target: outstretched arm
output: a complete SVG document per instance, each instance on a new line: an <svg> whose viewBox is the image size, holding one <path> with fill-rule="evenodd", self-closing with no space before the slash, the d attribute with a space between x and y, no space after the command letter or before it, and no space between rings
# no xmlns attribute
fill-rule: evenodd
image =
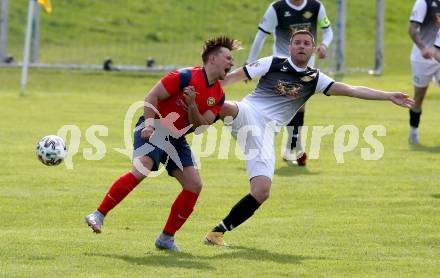
<svg viewBox="0 0 440 278"><path fill-rule="evenodd" d="M368 87L358 86L352 86L344 83L338 82L334 82L331 86L327 92L328 95L341 96L346 96L353 97L361 99L370 100L388 100L399 106L410 108L414 104L413 100L408 98L408 95L400 92L389 92L373 89Z"/></svg>
<svg viewBox="0 0 440 278"><path fill-rule="evenodd" d="M249 80L249 78L247 74L245 72L242 66L241 68L236 69L230 73L225 77L225 79L220 81L222 87L225 86L227 86L240 81L245 81Z"/></svg>

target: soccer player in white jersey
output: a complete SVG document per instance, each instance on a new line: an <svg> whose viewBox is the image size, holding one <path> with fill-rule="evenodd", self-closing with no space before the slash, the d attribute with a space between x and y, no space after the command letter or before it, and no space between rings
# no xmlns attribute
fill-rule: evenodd
<svg viewBox="0 0 440 278"><path fill-rule="evenodd" d="M419 132L418 128L422 111L422 105L430 82L433 78L438 86L440 79L440 63L434 59L434 50L433 45L438 31L440 27L440 0L416 0L410 17L409 34L413 42L413 46L410 58L412 68L415 104L410 110L410 131L409 140L410 144L419 144Z"/></svg>
<svg viewBox="0 0 440 278"><path fill-rule="evenodd" d="M280 57L289 57L289 41L293 31L305 29L311 32L316 39L317 35L317 30L320 26L322 33L322 41L316 50L319 59L325 59L327 52L327 48L331 42L333 37L332 29L323 4L316 0L280 0L270 4L267 9L258 27L258 31L256 35L247 60L248 64L256 60L267 36L273 33L274 35L273 56ZM307 157L302 147L301 142L299 129L304 123L305 106L302 106L298 112L288 125L288 132L291 133L291 142L289 139L282 158L287 161L293 160L292 151L296 149L296 159L299 166L305 166ZM315 61L315 55L313 55L309 61L308 66L314 67Z"/></svg>
<svg viewBox="0 0 440 278"><path fill-rule="evenodd" d="M206 244L225 245L223 236L226 231L231 231L252 216L262 203L269 198L274 170L275 157L274 150L274 138L277 128L287 124L302 105L315 93L322 93L329 96L346 96L369 100L388 100L400 106L410 108L414 102L406 94L399 92L387 92L360 86L353 86L343 83L335 82L329 77L318 70L306 66L315 50L314 38L310 32L302 30L293 33L289 47L291 55L289 58L269 57L262 58L251 64L245 66L234 71L227 76L222 85L226 85L236 82L250 79L261 76L256 89L242 100L236 103L226 102L220 112L221 117L230 116L235 118L232 122L232 132L243 150L245 155L247 171L250 183L250 192L235 205L224 219L210 232L206 236L204 241ZM244 140L240 140L240 134L243 130L248 131L252 128L252 136L247 136Z"/></svg>

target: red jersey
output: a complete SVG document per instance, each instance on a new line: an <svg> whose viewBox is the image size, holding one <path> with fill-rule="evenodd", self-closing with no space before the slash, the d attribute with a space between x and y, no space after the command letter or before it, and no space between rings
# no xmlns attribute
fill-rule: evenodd
<svg viewBox="0 0 440 278"><path fill-rule="evenodd" d="M161 82L170 96L170 97L164 100L159 100L157 104L157 108L160 113L162 118L165 118L169 113L174 112L178 113L180 117L174 122L175 127L180 130L190 125L188 118L188 113L183 108L180 101L184 101L183 90L182 85L187 86L193 86L197 92L195 100L199 111L202 115L208 110L212 111L217 116L224 103L225 95L220 83L217 81L213 84L209 85L207 76L204 68L198 67L193 67L180 70L172 71L162 78ZM181 84L183 71L190 71L191 75L190 76L189 82L185 81L186 84Z"/></svg>

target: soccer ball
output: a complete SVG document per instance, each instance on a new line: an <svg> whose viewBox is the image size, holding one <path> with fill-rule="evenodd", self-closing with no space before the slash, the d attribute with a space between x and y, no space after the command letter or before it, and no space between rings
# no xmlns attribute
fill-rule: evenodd
<svg viewBox="0 0 440 278"><path fill-rule="evenodd" d="M61 137L54 135L49 135L44 137L37 143L36 150L36 154L39 160L44 164L48 166L54 166L60 164L64 159L67 153L67 149L65 145L64 141Z"/></svg>

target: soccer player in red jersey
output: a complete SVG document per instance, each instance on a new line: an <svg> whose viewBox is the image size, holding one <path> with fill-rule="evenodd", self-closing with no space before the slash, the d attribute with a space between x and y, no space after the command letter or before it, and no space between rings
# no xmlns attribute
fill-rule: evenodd
<svg viewBox="0 0 440 278"><path fill-rule="evenodd" d="M191 215L202 187L202 183L189 146L184 135L192 131L198 131L198 127L206 126L212 124L224 103L225 96L219 80L223 80L234 64L231 51L239 48L240 42L227 37L218 37L206 41L202 53L203 67L186 68L170 72L155 85L145 97L144 112L136 125L134 136L133 168L123 175L113 183L96 211L86 216L85 221L95 233L101 233L104 217L134 189L150 172L158 169L160 162L164 163L168 174L176 178L182 186L182 190L173 203L166 223L162 232L156 240L155 245L160 249L180 251L174 241L174 235Z"/></svg>

